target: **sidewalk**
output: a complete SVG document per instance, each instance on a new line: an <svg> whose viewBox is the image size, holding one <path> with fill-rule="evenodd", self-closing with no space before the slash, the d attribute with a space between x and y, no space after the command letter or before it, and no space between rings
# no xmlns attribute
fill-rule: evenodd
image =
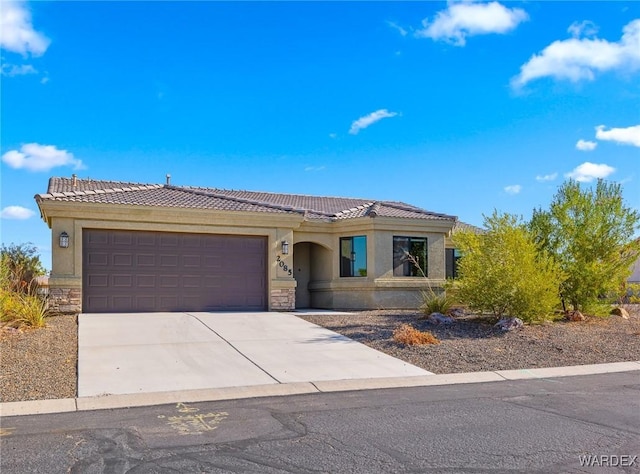
<svg viewBox="0 0 640 474"><path fill-rule="evenodd" d="M542 379L558 377L632 371L639 371L635 376L640 376L640 361L562 367L451 374L333 380L309 382L299 382L220 388L100 396L63 399L0 403L0 417L121 408L178 403L212 401L303 394L393 388L508 381L528 379Z"/></svg>

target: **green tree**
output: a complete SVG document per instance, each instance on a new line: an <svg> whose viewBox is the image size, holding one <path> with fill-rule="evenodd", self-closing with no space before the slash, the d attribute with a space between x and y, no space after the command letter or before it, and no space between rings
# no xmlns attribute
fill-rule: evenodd
<svg viewBox="0 0 640 474"><path fill-rule="evenodd" d="M575 310L592 311L598 306L598 298L621 289L631 272L631 266L640 252L640 241L632 238L639 227L640 213L624 205L621 185L599 180L595 188L583 187L577 181L569 180L560 187L553 200L548 211L534 210L530 228L540 249L551 254L559 264L565 276L559 288L560 298L565 309L568 302Z"/></svg>
<svg viewBox="0 0 640 474"><path fill-rule="evenodd" d="M484 216L485 233L480 234L462 231L453 236L456 247L463 253L458 265L457 297L472 309L492 313L498 317L506 315L516 316L528 322L546 319L559 304L558 294L561 272L554 260L544 252L538 251L536 244L526 225L518 217L508 214L499 215L495 210L491 217Z"/></svg>
<svg viewBox="0 0 640 474"><path fill-rule="evenodd" d="M13 244L9 246L2 246L0 252L0 257L2 286L6 285L8 290L24 293L34 292L36 288L34 280L37 277L45 274L45 270L40 260L40 258L34 245L30 243L17 245Z"/></svg>

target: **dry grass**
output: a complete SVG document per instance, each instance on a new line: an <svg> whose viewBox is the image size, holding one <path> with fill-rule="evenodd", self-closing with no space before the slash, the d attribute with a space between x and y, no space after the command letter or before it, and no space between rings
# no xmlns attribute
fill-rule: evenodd
<svg viewBox="0 0 640 474"><path fill-rule="evenodd" d="M435 337L430 331L420 331L408 324L401 324L393 333L393 340L399 343L406 345L440 344L440 340Z"/></svg>

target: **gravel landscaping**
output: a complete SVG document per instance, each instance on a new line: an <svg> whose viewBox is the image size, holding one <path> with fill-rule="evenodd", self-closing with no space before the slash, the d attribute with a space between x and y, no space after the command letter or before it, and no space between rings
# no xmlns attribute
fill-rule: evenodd
<svg viewBox="0 0 640 474"><path fill-rule="evenodd" d="M77 316L56 316L47 319L47 327L40 329L28 329L17 331L4 327L0 333L0 402L60 398L74 398L77 393Z"/></svg>
<svg viewBox="0 0 640 474"><path fill-rule="evenodd" d="M522 329L504 333L493 327L491 319L465 315L450 326L438 325L419 319L420 313L408 311L373 311L355 312L349 315L329 314L298 314L301 318L330 329L376 349L438 374L447 373L562 366L640 360L640 315L637 306L629 307L630 319L626 320L616 316L604 318L589 318L583 322L559 322L526 326ZM45 329L15 331L4 327L0 332L0 402L75 397L77 384L77 318L73 316L57 316L49 318ZM440 340L440 345L404 346L393 341L393 331L405 322L422 331L429 331Z"/></svg>
<svg viewBox="0 0 640 474"><path fill-rule="evenodd" d="M587 321L579 322L560 321L528 326L509 332L504 332L494 327L495 320L471 315L459 318L451 325L437 325L420 318L423 314L413 311L369 311L346 315L300 315L303 319L325 327L381 351L437 374L565 366L640 360L640 315L636 305L627 307L631 317L627 320L614 316L603 318L587 317ZM440 340L440 344L413 346L404 346L393 341L393 330L405 322L422 331L429 331Z"/></svg>

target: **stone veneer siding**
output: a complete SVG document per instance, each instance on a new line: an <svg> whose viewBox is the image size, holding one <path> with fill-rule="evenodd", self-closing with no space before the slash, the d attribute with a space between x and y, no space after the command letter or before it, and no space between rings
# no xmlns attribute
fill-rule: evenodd
<svg viewBox="0 0 640 474"><path fill-rule="evenodd" d="M48 305L48 309L53 313L60 313L64 314L77 313L81 312L81 308L82 298L81 289L77 288L49 288Z"/></svg>
<svg viewBox="0 0 640 474"><path fill-rule="evenodd" d="M76 288L53 288L49 289L48 308L50 312L63 314L76 313L81 312L81 303L82 299L81 290ZM271 305L271 310L277 311L284 310L295 310L295 289L275 289L271 291L270 299Z"/></svg>
<svg viewBox="0 0 640 474"><path fill-rule="evenodd" d="M275 289L271 290L270 299L270 308L272 311L291 310L295 310L295 288L284 288L282 289Z"/></svg>

